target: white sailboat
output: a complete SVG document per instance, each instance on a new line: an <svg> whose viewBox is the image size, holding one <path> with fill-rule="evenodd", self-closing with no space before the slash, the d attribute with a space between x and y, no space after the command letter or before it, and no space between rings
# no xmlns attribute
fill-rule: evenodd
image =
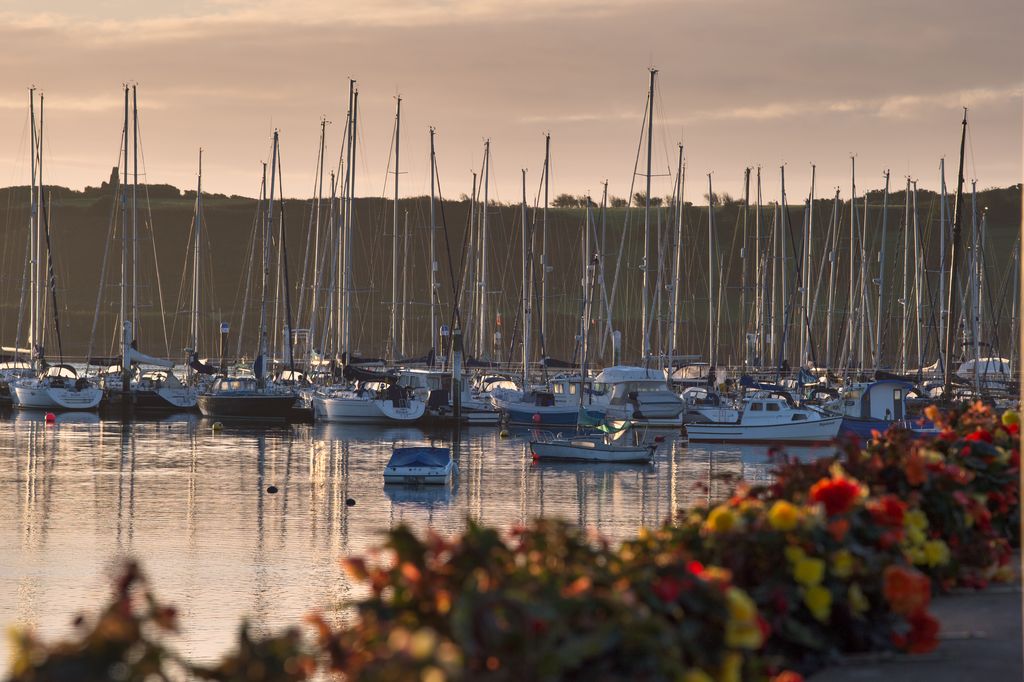
<svg viewBox="0 0 1024 682"><path fill-rule="evenodd" d="M42 160L43 120L43 95L39 99L39 124L37 129L34 108L34 88L30 93L32 175L30 225L30 315L29 344L39 371L39 376L15 380L9 387L13 404L21 408L48 410L97 410L104 394L85 378L78 376L75 368L62 364L47 368L43 355L43 333L44 303L47 286L44 263L52 263L48 225L43 204ZM55 314L54 322L57 333L58 349L60 349L59 324ZM56 296L51 264L50 286L52 295Z"/></svg>

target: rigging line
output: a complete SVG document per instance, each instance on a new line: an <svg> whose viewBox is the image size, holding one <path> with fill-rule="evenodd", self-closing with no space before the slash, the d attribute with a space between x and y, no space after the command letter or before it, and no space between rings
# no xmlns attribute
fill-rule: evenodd
<svg viewBox="0 0 1024 682"><path fill-rule="evenodd" d="M63 354L62 341L60 329L59 312L57 301L56 279L54 271L53 253L51 243L49 219L49 201L41 202L40 208L42 213L47 251L48 284L51 291L51 295L54 314L54 330L57 342L59 363L63 365Z"/></svg>
<svg viewBox="0 0 1024 682"><path fill-rule="evenodd" d="M118 183L113 195L108 223L108 231L101 267L99 284L97 290L96 303L87 351L87 362L92 355L100 312L103 293L105 287L106 277L110 248L114 233L119 205L120 183L120 174L118 173Z"/></svg>

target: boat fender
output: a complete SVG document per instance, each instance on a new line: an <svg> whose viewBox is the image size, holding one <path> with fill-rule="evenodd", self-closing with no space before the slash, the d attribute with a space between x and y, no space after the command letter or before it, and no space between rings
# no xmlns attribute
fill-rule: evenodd
<svg viewBox="0 0 1024 682"><path fill-rule="evenodd" d="M221 422L217 421L212 424L211 429L214 432L219 432L223 430L223 425Z"/></svg>
<svg viewBox="0 0 1024 682"><path fill-rule="evenodd" d="M538 413L534 413L532 416L532 421L537 424L539 424L542 420L542 416Z"/></svg>
<svg viewBox="0 0 1024 682"><path fill-rule="evenodd" d="M56 415L52 412L47 412L44 418L46 424L55 424L56 420Z"/></svg>
<svg viewBox="0 0 1024 682"><path fill-rule="evenodd" d="M504 429L503 429L499 431L499 437L502 438L508 438L509 434L508 430Z"/></svg>

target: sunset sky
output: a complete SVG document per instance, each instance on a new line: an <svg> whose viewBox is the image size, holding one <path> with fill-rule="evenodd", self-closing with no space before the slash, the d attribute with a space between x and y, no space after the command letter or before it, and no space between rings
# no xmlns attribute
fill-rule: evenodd
<svg viewBox="0 0 1024 682"><path fill-rule="evenodd" d="M484 138L492 139L492 197L509 203L519 200L519 169L528 168L531 195L540 177L544 131L552 133L552 193L597 193L606 178L612 195L626 196L641 128L650 65L659 69L655 124L655 194L668 194L678 141L687 147L687 200L701 201L711 171L717 189L738 194L744 166L763 166L766 200L778 196L778 166L785 164L790 199L807 195L811 163L817 164L819 197L839 185L848 196L850 155L857 155L858 189L880 188L886 167L899 188L908 173L925 187L936 188L939 157L947 157L947 182L954 185L961 105L971 107L967 173L983 187L1015 184L1021 176L1023 73L1019 37L1024 27L1024 3L1007 0L880 2L694 0L618 2L611 0L346 0L230 0L163 2L0 0L0 185L28 184L27 89L32 83L46 93L46 181L78 188L103 181L118 158L123 82L138 83L147 180L193 187L197 150L204 147L204 189L254 196L274 127L281 129L284 188L287 196L311 195L320 116L328 118L328 158L336 165L345 113L347 78L357 78L360 94L359 195L380 195L384 187L397 93L403 95L402 195L428 194L428 125L436 126L442 189L449 198L469 191L471 170L480 166Z"/></svg>

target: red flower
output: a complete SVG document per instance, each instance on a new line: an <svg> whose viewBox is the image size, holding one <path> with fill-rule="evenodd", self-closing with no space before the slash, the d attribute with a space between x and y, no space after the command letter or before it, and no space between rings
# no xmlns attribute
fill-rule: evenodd
<svg viewBox="0 0 1024 682"><path fill-rule="evenodd" d="M675 603L682 591L682 585L680 581L672 576L664 576L659 578L653 583L652 588L656 596L662 601L666 603Z"/></svg>
<svg viewBox="0 0 1024 682"><path fill-rule="evenodd" d="M800 673L788 670L786 670L771 678L771 682L804 682L804 678Z"/></svg>
<svg viewBox="0 0 1024 682"><path fill-rule="evenodd" d="M826 529L836 542L842 542L850 528L850 524L848 520L843 518L831 520Z"/></svg>
<svg viewBox="0 0 1024 682"><path fill-rule="evenodd" d="M822 503L825 508L827 515L832 516L842 514L848 511L861 494L861 488L857 483L844 478L822 479L813 485L809 492L812 501Z"/></svg>
<svg viewBox="0 0 1024 682"><path fill-rule="evenodd" d="M931 582L927 576L914 569L896 565L890 565L885 568L883 575L883 593L893 612L905 617L923 610L927 607L931 596Z"/></svg>
<svg viewBox="0 0 1024 682"><path fill-rule="evenodd" d="M993 442L993 438L992 434L984 430L980 427L976 427L976 430L970 434L966 436L965 440L973 442L980 442L991 443Z"/></svg>
<svg viewBox="0 0 1024 682"><path fill-rule="evenodd" d="M894 495L889 494L870 503L868 508L875 522L885 526L896 528L901 528L903 524L904 516L907 505Z"/></svg>
<svg viewBox="0 0 1024 682"><path fill-rule="evenodd" d="M926 653L934 650L938 643L937 636L940 629L939 621L922 608L921 610L910 616L909 620L911 627L906 639L906 650L910 653Z"/></svg>
<svg viewBox="0 0 1024 682"><path fill-rule="evenodd" d="M687 564L687 568L689 572L695 575L700 575L704 571L704 567L702 563L696 560L692 560Z"/></svg>

